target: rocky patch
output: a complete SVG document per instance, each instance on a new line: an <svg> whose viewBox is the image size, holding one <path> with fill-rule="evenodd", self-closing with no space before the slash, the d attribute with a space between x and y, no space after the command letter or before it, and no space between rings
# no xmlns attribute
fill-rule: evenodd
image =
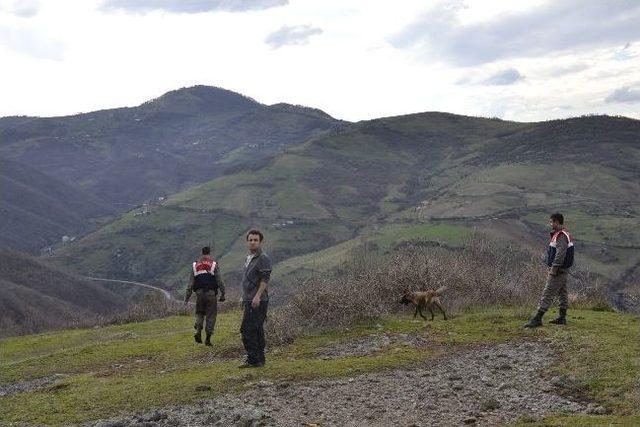
<svg viewBox="0 0 640 427"><path fill-rule="evenodd" d="M387 425L413 426L462 425L487 425L504 424L522 417L533 421L551 413L599 413L607 410L601 407L590 406L559 395L553 383L539 375L540 369L553 362L553 350L543 343L524 342L499 344L461 353L408 368L371 373L348 378L298 383L260 381L248 384L249 390L237 395L226 395L194 405L174 407L117 419L92 422L86 426L123 427L155 425L166 426L195 426L204 425L227 426L294 426L307 425L334 426ZM359 354L358 344L352 350L340 354ZM387 340L383 338L373 344L388 345Z"/></svg>
<svg viewBox="0 0 640 427"><path fill-rule="evenodd" d="M32 391L46 387L51 385L60 379L66 376L62 374L55 374L50 376L23 381L5 384L0 384L0 397L22 392Z"/></svg>

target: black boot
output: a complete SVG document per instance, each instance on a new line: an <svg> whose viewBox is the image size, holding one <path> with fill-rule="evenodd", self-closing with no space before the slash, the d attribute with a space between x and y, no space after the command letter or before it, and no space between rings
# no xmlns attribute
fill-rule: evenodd
<svg viewBox="0 0 640 427"><path fill-rule="evenodd" d="M205 345L208 346L212 346L211 339L211 334L209 333L206 334Z"/></svg>
<svg viewBox="0 0 640 427"><path fill-rule="evenodd" d="M566 325L566 315L567 309L563 308L562 307L559 311L559 317L549 322L551 324L562 325Z"/></svg>
<svg viewBox="0 0 640 427"><path fill-rule="evenodd" d="M545 312L539 309L535 316L530 319L529 322L522 326L525 328L534 328L542 326L542 318Z"/></svg>
<svg viewBox="0 0 640 427"><path fill-rule="evenodd" d="M194 339L196 343L201 344L202 342L202 340L201 331L196 331L194 335Z"/></svg>

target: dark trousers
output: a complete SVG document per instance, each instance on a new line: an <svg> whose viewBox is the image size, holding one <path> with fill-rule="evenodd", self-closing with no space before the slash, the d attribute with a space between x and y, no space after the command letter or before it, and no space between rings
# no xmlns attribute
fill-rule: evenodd
<svg viewBox="0 0 640 427"><path fill-rule="evenodd" d="M243 301L244 310L243 317L240 331L242 335L242 339L244 347L247 353L247 362L251 364L264 363L265 359L264 351L265 347L264 323L266 319L268 303L268 301L261 301L259 306L255 309L251 307L251 301Z"/></svg>
<svg viewBox="0 0 640 427"><path fill-rule="evenodd" d="M217 293L212 290L207 291L203 290L198 290L196 293L196 308L195 323L194 327L197 334L200 334L204 324L206 334L212 334L215 326L217 314Z"/></svg>

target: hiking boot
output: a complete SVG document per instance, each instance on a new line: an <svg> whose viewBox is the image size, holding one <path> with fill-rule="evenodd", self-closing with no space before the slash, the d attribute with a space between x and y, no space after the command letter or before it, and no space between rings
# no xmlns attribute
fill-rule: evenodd
<svg viewBox="0 0 640 427"><path fill-rule="evenodd" d="M254 368L263 367L264 365L265 364L260 362L258 363L253 363L245 362L241 365L237 367L242 369L245 368Z"/></svg>
<svg viewBox="0 0 640 427"><path fill-rule="evenodd" d="M542 318L544 314L544 311L538 310L538 311L535 316L530 319L527 323L522 326L525 328L534 328L542 326Z"/></svg>
<svg viewBox="0 0 640 427"><path fill-rule="evenodd" d="M202 340L201 331L197 331L194 335L194 339L196 343L201 344L202 344Z"/></svg>
<svg viewBox="0 0 640 427"><path fill-rule="evenodd" d="M566 325L566 311L568 310L560 308L559 314L558 318L555 319L550 321L549 323L551 324L560 325Z"/></svg>
<svg viewBox="0 0 640 427"><path fill-rule="evenodd" d="M211 334L209 333L206 334L205 345L208 346L212 346L211 339Z"/></svg>

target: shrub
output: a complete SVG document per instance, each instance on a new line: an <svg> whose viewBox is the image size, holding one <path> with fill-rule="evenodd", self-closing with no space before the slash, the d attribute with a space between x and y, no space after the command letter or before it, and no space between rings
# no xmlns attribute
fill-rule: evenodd
<svg viewBox="0 0 640 427"><path fill-rule="evenodd" d="M300 292L291 297L287 303L275 310L268 320L267 329L270 339L277 343L288 342L306 331L319 331L342 327L359 320L370 319L402 310L399 300L405 290L435 289L441 286L447 286L443 299L447 312L453 315L474 307L504 305L521 307L534 306L539 299L546 279L547 268L536 259L514 246L493 240L476 233L469 237L460 248L451 248L420 242L411 245L407 245L388 255L381 254L362 256L363 251L357 251L356 259L344 263L341 273L329 276L312 276L299 285ZM585 288L580 291L581 299L588 304L605 305L606 299L600 300L600 293Z"/></svg>
<svg viewBox="0 0 640 427"><path fill-rule="evenodd" d="M154 292L149 294L140 302L132 305L126 311L116 314L112 317L104 320L101 324L122 324L143 321L175 315L184 315L191 311L182 303L175 300L169 300L159 293Z"/></svg>

